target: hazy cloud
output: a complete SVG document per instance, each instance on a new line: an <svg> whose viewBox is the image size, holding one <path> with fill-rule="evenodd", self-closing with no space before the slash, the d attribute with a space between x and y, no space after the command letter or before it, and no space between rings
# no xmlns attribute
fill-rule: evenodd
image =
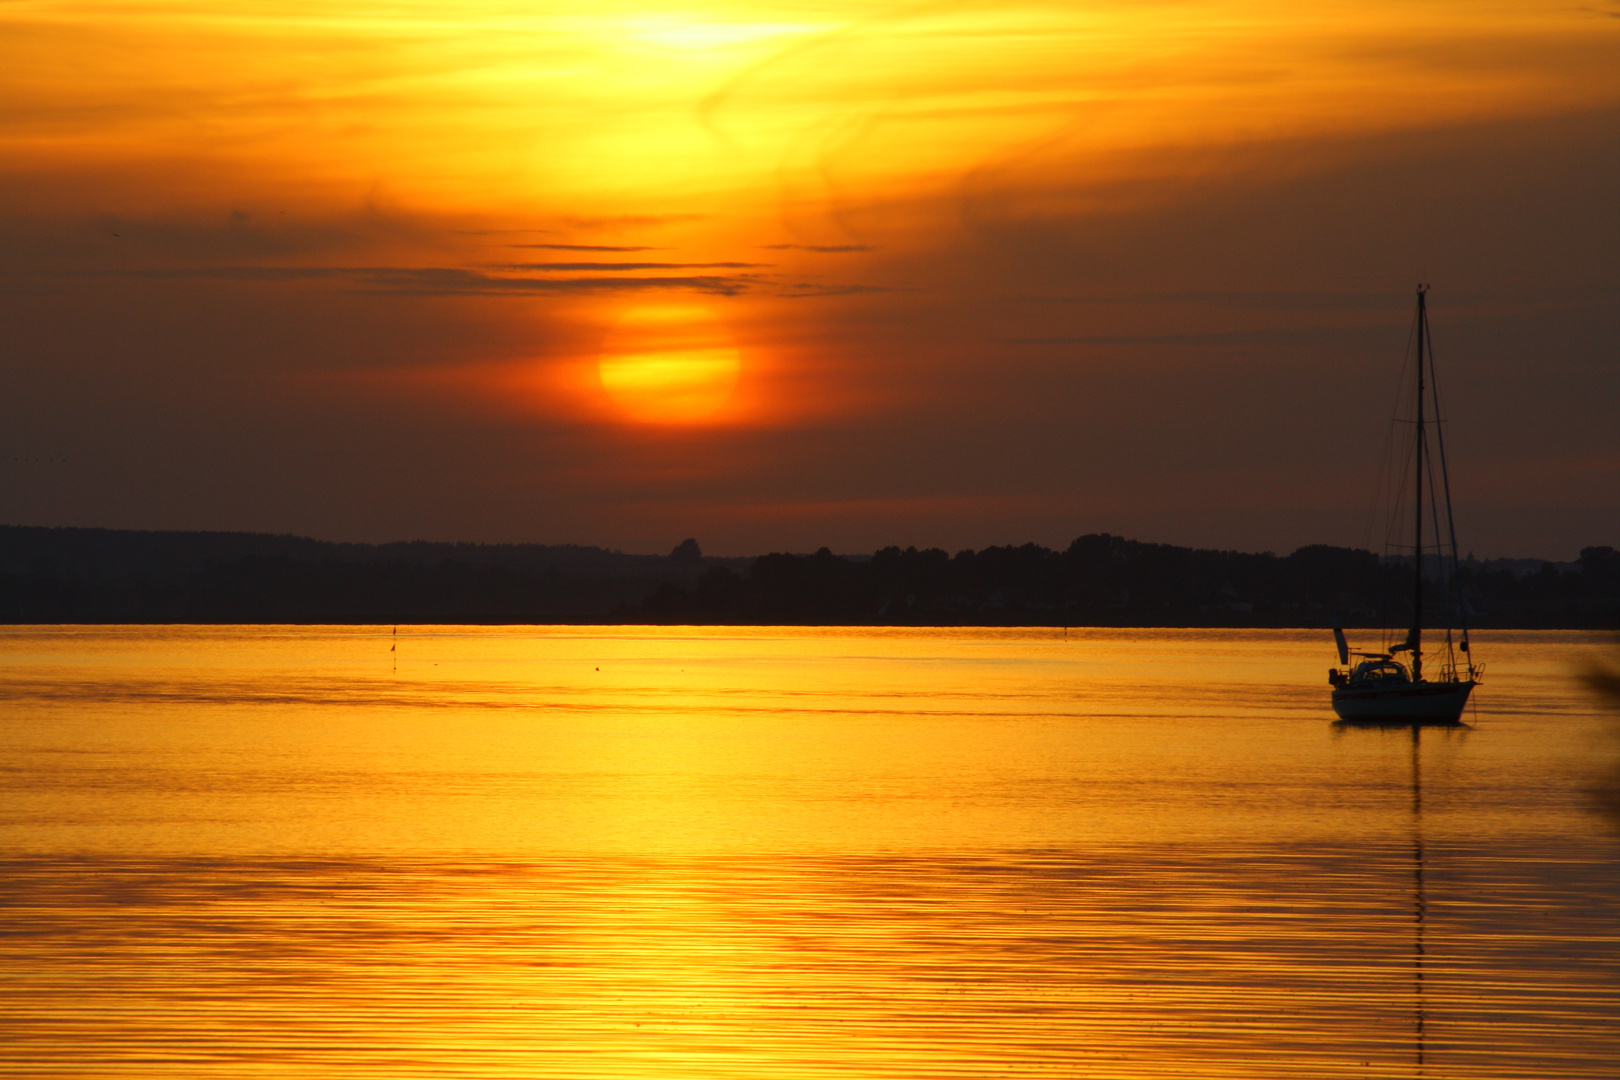
<svg viewBox="0 0 1620 1080"><path fill-rule="evenodd" d="M785 287L779 295L804 298L817 297L834 297L864 294L914 292L919 290L887 286L852 284L845 285L808 283L800 282Z"/></svg>
<svg viewBox="0 0 1620 1080"><path fill-rule="evenodd" d="M837 245L813 245L790 243L763 245L764 250L793 250L820 253L848 253L869 252L877 250L876 246L861 244Z"/></svg>
<svg viewBox="0 0 1620 1080"><path fill-rule="evenodd" d="M515 248L579 251L632 253L670 249L657 247L637 246L594 245L553 243L522 243L506 245Z"/></svg>
<svg viewBox="0 0 1620 1080"><path fill-rule="evenodd" d="M711 219L712 215L693 213L672 213L668 214L632 214L596 216L569 216L563 219L571 227L588 230L593 229L611 231L635 228L643 228L692 223Z"/></svg>
<svg viewBox="0 0 1620 1080"><path fill-rule="evenodd" d="M361 4L329 19L264 5L238 21L194 5L2 5L0 72L0 458L70 458L73 467L15 462L0 489L0 520L45 524L243 528L333 537L576 541L658 552L693 534L712 552L1066 541L1084 531L1251 550L1362 541L1359 463L1377 455L1417 281L1430 281L1460 521L1476 551L1561 556L1616 539L1620 296L1620 37L1611 18L1526 5L1440 4L1335 10L1198 5L946 3L885 9L836 0L805 7L804 26L693 50L633 45L618 11L502 12L498 34L476 4L439 13L429 33L385 5ZM736 338L741 367L730 420L680 429L628 424L599 379L602 349L628 309L677 297L711 311Z"/></svg>

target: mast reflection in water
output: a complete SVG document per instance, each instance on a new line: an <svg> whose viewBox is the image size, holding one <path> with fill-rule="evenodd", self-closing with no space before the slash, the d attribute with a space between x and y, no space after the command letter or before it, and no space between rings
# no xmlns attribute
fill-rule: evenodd
<svg viewBox="0 0 1620 1080"><path fill-rule="evenodd" d="M1425 1042L1424 981L1426 900L1424 881L1424 857L1422 823L1421 724L1413 723L1411 727L1413 872L1414 878L1414 947L1413 958L1415 1057L1418 1074L1423 1073Z"/></svg>
<svg viewBox="0 0 1620 1080"><path fill-rule="evenodd" d="M1354 729L1383 732L1405 731L1410 733L1410 819L1412 927L1412 959L1411 963L1413 1052L1415 1075L1424 1075L1426 1042L1425 979L1426 947L1425 936L1428 901L1425 886L1425 855L1423 825L1422 741L1424 728L1440 729L1449 738L1455 734L1472 730L1470 725L1451 720L1419 721L1340 719L1333 726L1340 731Z"/></svg>

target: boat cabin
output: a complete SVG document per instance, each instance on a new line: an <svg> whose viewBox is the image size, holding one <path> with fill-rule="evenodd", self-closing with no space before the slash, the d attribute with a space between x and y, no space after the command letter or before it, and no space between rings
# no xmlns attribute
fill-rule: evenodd
<svg viewBox="0 0 1620 1080"><path fill-rule="evenodd" d="M1361 661L1348 675L1337 669L1331 669L1329 681L1333 686L1352 686L1375 687L1411 681L1407 667L1385 655Z"/></svg>

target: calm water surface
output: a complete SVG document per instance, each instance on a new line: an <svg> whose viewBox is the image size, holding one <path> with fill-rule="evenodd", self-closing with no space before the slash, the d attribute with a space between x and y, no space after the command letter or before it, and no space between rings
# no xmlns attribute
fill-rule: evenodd
<svg viewBox="0 0 1620 1080"><path fill-rule="evenodd" d="M7 628L0 642L0 1074L61 1077L1418 1077L1610 1077L1620 1054L1620 841L1582 794L1606 745L1603 716L1569 675L1598 639L1575 633L1476 634L1489 673L1465 730L1337 730L1327 703L1331 640L1311 632L448 628L387 628Z"/></svg>

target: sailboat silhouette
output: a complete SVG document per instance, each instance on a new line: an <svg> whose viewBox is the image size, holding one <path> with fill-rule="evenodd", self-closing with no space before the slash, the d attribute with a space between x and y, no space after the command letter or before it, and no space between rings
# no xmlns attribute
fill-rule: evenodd
<svg viewBox="0 0 1620 1080"><path fill-rule="evenodd" d="M1386 640L1384 651L1352 651L1338 622L1333 628L1341 668L1330 669L1331 705L1343 720L1456 723L1484 671L1471 652L1465 606L1457 589L1458 556L1438 392L1427 313L1427 285L1418 286L1413 339L1415 343L1412 467L1412 613L1405 639L1397 644ZM1423 637L1425 557L1431 549L1439 575L1445 631L1443 645L1429 651L1439 660L1439 670L1425 677ZM1425 547L1424 526L1426 496L1435 543ZM1409 654L1410 668L1395 657L1403 652ZM1461 631L1459 639L1453 640L1453 617ZM1427 431L1433 427L1436 445L1431 449ZM1398 513L1391 520L1392 531L1400 519ZM1444 530L1439 512L1444 507ZM1352 667L1351 656L1361 658Z"/></svg>

